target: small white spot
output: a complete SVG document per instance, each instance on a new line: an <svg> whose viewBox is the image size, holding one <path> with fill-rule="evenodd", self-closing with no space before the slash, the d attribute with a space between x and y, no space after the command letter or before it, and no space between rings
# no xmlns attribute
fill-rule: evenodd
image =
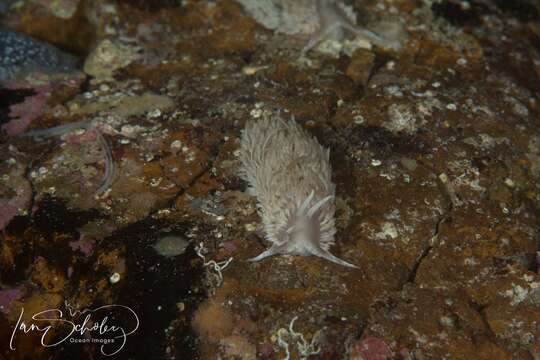
<svg viewBox="0 0 540 360"><path fill-rule="evenodd" d="M269 66L245 66L242 70L243 73L248 76L255 75L258 71L266 69Z"/></svg>
<svg viewBox="0 0 540 360"><path fill-rule="evenodd" d="M254 232L256 230L256 226L253 224L249 223L245 225L245 230L249 232Z"/></svg>
<svg viewBox="0 0 540 360"><path fill-rule="evenodd" d="M120 279L121 277L119 273L116 272L112 274L109 279L112 284L113 284L117 283Z"/></svg>
<svg viewBox="0 0 540 360"><path fill-rule="evenodd" d="M159 178L152 178L150 182L150 186L152 187L156 187L159 186L159 185L163 179L161 177Z"/></svg>
<svg viewBox="0 0 540 360"><path fill-rule="evenodd" d="M148 113L148 117L153 118L157 118L161 116L162 114L160 109L155 109L153 110Z"/></svg>
<svg viewBox="0 0 540 360"><path fill-rule="evenodd" d="M365 121L363 116L361 115L357 115L352 119L354 119L354 123L358 125L362 124Z"/></svg>
<svg viewBox="0 0 540 360"><path fill-rule="evenodd" d="M129 136L133 134L134 132L134 127L130 125L123 125L121 128L121 133L126 136Z"/></svg>
<svg viewBox="0 0 540 360"><path fill-rule="evenodd" d="M260 109L253 109L250 113L250 115L254 118L258 118L262 116L263 111Z"/></svg>
<svg viewBox="0 0 540 360"><path fill-rule="evenodd" d="M180 140L176 140L172 142L170 146L173 149L181 149L183 145L181 141Z"/></svg>

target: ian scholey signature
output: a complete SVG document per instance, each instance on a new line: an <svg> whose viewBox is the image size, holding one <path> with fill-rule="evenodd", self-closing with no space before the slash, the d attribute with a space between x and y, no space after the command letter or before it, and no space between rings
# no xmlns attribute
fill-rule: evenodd
<svg viewBox="0 0 540 360"><path fill-rule="evenodd" d="M68 341L72 343L92 343L101 344L100 350L103 355L110 356L117 354L126 344L128 336L132 334L138 329L140 321L137 315L131 308L121 305L106 305L91 309L76 310L65 300L65 312L60 309L49 309L34 314L29 322L23 322L24 308L22 308L16 325L13 330L10 341L10 349L15 351L14 340L19 332L26 334L33 332L41 333L40 343L43 347L53 347ZM116 324L111 324L115 319L122 317L122 322L130 324L128 329ZM62 334L58 340L58 333ZM56 329L62 331L50 331Z"/></svg>

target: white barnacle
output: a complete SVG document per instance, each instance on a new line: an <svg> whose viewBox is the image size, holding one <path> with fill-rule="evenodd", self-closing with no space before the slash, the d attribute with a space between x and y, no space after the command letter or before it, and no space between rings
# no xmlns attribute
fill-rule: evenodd
<svg viewBox="0 0 540 360"><path fill-rule="evenodd" d="M251 261L258 261L271 255L286 254L306 256L313 255L321 257L338 264L350 267L357 267L330 254L329 249L334 243L334 236L336 232L334 216L335 210L335 186L332 182L329 149L324 148L292 119L286 121L278 116L265 116L261 119L247 122L242 134L239 158L241 162L240 176L249 183L248 193L257 197L258 203L257 208L262 219L267 240L273 245Z"/></svg>

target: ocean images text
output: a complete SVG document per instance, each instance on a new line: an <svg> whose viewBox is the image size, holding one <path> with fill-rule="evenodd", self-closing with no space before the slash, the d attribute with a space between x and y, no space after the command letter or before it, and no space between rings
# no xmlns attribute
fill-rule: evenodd
<svg viewBox="0 0 540 360"><path fill-rule="evenodd" d="M57 346L67 341L71 343L87 343L100 344L100 350L103 355L112 356L120 352L127 342L127 337L132 334L138 329L140 322L136 313L129 307L115 304L102 306L92 309L75 310L69 303L65 302L66 312L59 309L49 309L33 314L30 321L23 321L24 307L20 312L19 317L10 338L10 350L16 350L14 345L16 337L19 333L27 334L31 332L37 332L41 333L40 341L42 346L49 348ZM128 329L113 323L110 314L123 312L125 321L132 323ZM68 334L59 336L56 330L61 329ZM92 337L93 334L101 337Z"/></svg>

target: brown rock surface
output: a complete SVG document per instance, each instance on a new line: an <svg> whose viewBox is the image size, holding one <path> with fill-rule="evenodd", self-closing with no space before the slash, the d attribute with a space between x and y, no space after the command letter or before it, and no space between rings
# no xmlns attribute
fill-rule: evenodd
<svg viewBox="0 0 540 360"><path fill-rule="evenodd" d="M95 308L109 303L131 307L141 322L117 357L137 359L283 359L289 351L291 359L537 359L540 355L540 277L539 273L540 175L538 28L540 8L535 2L381 1L352 1L363 25L374 30L387 23L386 41L400 46L371 45L348 55L339 50L331 56L316 50L301 54L302 39L274 33L258 25L232 0L212 1L154 1L147 7L136 1L81 1L70 18L58 18L59 10L48 8L39 1L28 1L4 16L6 24L73 51L88 54L96 44L110 40L128 46L133 58L106 76L73 83L69 90L54 90L43 114L31 122L31 130L62 126L49 138L0 137L0 210L0 231L0 316L0 337L10 336L22 307L27 314L55 307ZM255 200L244 192L245 184L237 177L239 136L243 125L277 109L284 117L292 116L331 151L338 231L332 253L360 267L352 270L315 257L277 256L255 263L246 261L267 248ZM39 344L39 336L18 334L15 352L2 343L0 358L96 358L102 355L97 344L72 344L44 349ZM180 236L191 243L183 254L165 257L155 252L155 242L166 236ZM0 119L28 95L6 87L0 109ZM97 193L107 171L107 153L98 136L106 138L115 168L108 190ZM117 320L132 325L133 318L123 312ZM391 38L390 23L402 32Z"/></svg>

